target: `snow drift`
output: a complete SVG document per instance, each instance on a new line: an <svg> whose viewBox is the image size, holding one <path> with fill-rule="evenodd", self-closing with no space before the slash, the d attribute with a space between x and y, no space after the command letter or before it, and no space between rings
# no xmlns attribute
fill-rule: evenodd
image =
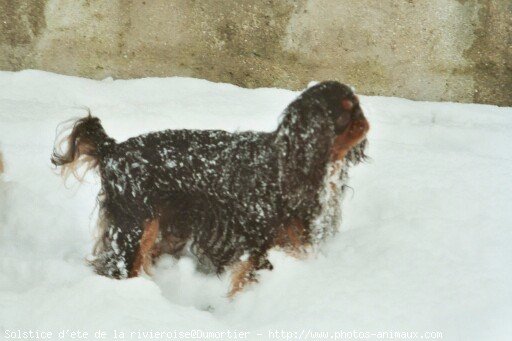
<svg viewBox="0 0 512 341"><path fill-rule="evenodd" d="M127 339L158 338L153 334L136 334L140 332L203 330L241 332L250 339L272 338L275 331L297 332L283 336L314 337L313 332L362 332L375 333L385 331L417 331L419 336L432 331L442 332L443 340L505 340L512 334L512 299L512 108L465 104L416 102L395 98L361 96L361 102L373 129L369 132L369 162L350 169L352 191L344 201L342 231L317 254L301 262L276 251L271 254L274 271L261 271L261 283L251 286L232 301L226 298L228 278L198 274L190 259L161 258L150 277L116 281L95 275L85 262L93 246L96 195L99 189L98 179L91 175L82 186L70 180L66 187L52 169L49 159L58 123L84 114L84 105L100 118L109 134L119 140L150 131L171 128L185 128L271 131L277 126L280 112L298 93L279 89L243 89L235 86L185 78L96 81L36 71L0 72L0 142L6 169L0 181L0 338L10 339L26 331L52 331L55 340L61 331L66 339L75 331L88 332L90 340L101 329L109 340L124 330Z"/></svg>

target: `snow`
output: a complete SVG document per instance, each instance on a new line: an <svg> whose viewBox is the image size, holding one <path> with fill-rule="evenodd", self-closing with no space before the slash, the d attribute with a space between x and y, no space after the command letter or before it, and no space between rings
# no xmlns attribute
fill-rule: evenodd
<svg viewBox="0 0 512 341"><path fill-rule="evenodd" d="M153 275L119 281L95 275L85 262L92 250L97 212L95 198L99 188L97 176L88 175L83 185L69 178L66 187L49 162L58 123L85 114L85 106L101 119L106 131L119 141L146 132L170 128L185 128L270 131L276 128L281 110L299 93L280 89L247 89L190 78L158 78L96 81L29 70L20 72L0 72L0 148L4 155L5 173L0 180L0 338L13 339L11 332L52 331L54 340L64 331L64 339L72 339L71 331L87 332L92 340L96 331L104 331L108 340L115 338L114 332L183 331L198 330L242 332L250 339L273 337L275 331L296 332L304 338L309 331L349 332L414 331L419 333L440 331L444 340L508 340L512 332L512 136L512 108L470 104L416 102L398 98L360 96L363 108L371 124L368 154L372 160L349 169L351 188L343 203L343 222L338 233L321 251L301 261L276 251L271 254L274 271L261 271L261 283L251 286L233 300L226 298L230 278L204 275L195 271L192 260L163 257L153 270ZM126 339L159 339L153 334L126 334Z"/></svg>

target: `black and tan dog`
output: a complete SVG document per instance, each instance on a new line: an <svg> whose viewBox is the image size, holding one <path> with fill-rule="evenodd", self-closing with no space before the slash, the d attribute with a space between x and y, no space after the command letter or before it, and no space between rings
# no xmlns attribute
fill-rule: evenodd
<svg viewBox="0 0 512 341"><path fill-rule="evenodd" d="M273 268L267 259L267 250L277 246L293 251L317 243L336 231L340 217L339 207L349 166L364 159L365 138L369 125L351 88L338 82L327 81L307 89L284 110L280 124L274 132L248 132L232 133L216 130L167 130L146 134L118 143L107 135L98 118L88 116L77 121L65 141L65 151L54 150L52 162L64 172L73 172L83 163L89 168L98 167L101 178L101 192L99 196L101 237L96 246L93 265L97 273L115 278L134 277L157 255L164 252L179 256L186 250L194 254L202 265L219 273L229 266L234 266L231 295L249 281L256 281L256 270Z"/></svg>

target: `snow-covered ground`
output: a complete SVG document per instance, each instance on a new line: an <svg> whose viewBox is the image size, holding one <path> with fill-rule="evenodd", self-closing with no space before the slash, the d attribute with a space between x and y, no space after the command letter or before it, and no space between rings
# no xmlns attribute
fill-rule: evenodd
<svg viewBox="0 0 512 341"><path fill-rule="evenodd" d="M406 99L362 96L363 107L371 124L369 154L371 161L351 169L351 191L344 202L342 231L317 254L302 262L275 251L271 256L275 270L261 273L261 283L250 287L232 301L225 297L229 283L227 276L207 276L195 272L191 259L161 258L151 277L117 281L95 275L85 262L91 251L94 237L95 197L100 186L92 174L81 187L71 179L65 188L62 179L55 174L49 161L58 123L84 114L84 105L101 118L108 133L120 140L145 132L170 128L189 128L239 130L273 130L277 125L280 112L298 93L279 89L247 89L195 79L181 78L95 81L36 71L17 72L0 72L0 146L5 158L5 173L0 181L0 339L18 336L17 332L52 332L55 340L62 330L88 332L91 340L100 329L109 341L121 331L243 331L251 339L293 336L312 339L311 331L339 332L330 336L367 337L359 332L418 332L418 338L430 336L424 332L442 332L442 340L509 340L512 336L512 108L468 104L413 102ZM125 339L165 339L174 335L125 334Z"/></svg>

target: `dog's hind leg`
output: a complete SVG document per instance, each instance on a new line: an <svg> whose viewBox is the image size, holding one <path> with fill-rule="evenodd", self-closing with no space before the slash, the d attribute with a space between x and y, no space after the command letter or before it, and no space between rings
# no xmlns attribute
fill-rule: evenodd
<svg viewBox="0 0 512 341"><path fill-rule="evenodd" d="M161 206L162 207L159 211L160 218L159 221L159 239L152 251L153 261L163 254L168 254L178 259L183 255L185 247L190 238L191 230L186 228L187 224L179 221L178 215L182 214L182 209L178 205L178 209L177 209L168 203ZM181 226L181 229L178 229L177 226Z"/></svg>
<svg viewBox="0 0 512 341"><path fill-rule="evenodd" d="M130 215L123 211L104 205L104 211L100 220L100 225L101 237L97 243L94 251L95 259L91 262L97 273L109 277L119 279L138 276L141 267L150 259L151 250L155 242L158 235L158 218L148 219L142 222L136 220Z"/></svg>
<svg viewBox="0 0 512 341"><path fill-rule="evenodd" d="M152 259L153 255L152 251L155 245L159 232L159 218L155 218L150 220L146 220L143 225L143 231L142 236L140 240L138 249L136 253L134 261L130 269L129 273L129 277L136 277L139 275L141 268L148 274L150 274L150 268L152 263Z"/></svg>
<svg viewBox="0 0 512 341"><path fill-rule="evenodd" d="M153 260L154 261L159 257L164 254L168 254L177 259L181 258L184 252L185 247L188 241L188 238L181 238L168 233L164 233L162 230L162 226L160 224L160 237L158 241L155 245L151 252Z"/></svg>

